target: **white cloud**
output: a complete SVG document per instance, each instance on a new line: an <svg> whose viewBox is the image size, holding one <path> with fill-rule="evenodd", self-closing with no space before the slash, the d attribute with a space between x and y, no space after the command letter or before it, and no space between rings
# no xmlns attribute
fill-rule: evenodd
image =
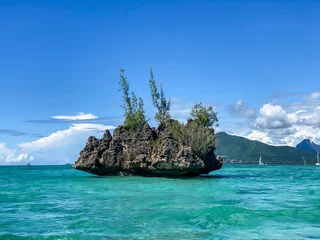
<svg viewBox="0 0 320 240"><path fill-rule="evenodd" d="M260 110L260 115L255 121L255 126L261 129L269 129L286 128L298 123L300 121L300 117L297 114L293 113L286 113L286 111L279 105L273 105L269 103L264 105L263 106Z"/></svg>
<svg viewBox="0 0 320 240"><path fill-rule="evenodd" d="M19 145L24 151L29 152L40 151L46 149L56 149L67 144L71 144L75 142L79 141L79 136L83 135L88 137L88 134L93 134L97 131L101 131L109 129L114 129L114 126L108 126L100 124L89 124L83 123L85 124L72 124L68 129L55 132L46 137L41 138L37 140L31 142L27 142L19 144Z"/></svg>
<svg viewBox="0 0 320 240"><path fill-rule="evenodd" d="M77 159L81 150L85 145L87 138L92 135L101 135L107 129L113 129L116 127L99 124L80 123L82 124L73 124L67 129L58 131L34 141L20 143L16 149L8 148L4 143L0 143L0 164L24 164L28 161L32 161L36 164L61 164L73 162Z"/></svg>
<svg viewBox="0 0 320 240"><path fill-rule="evenodd" d="M311 93L309 98L312 100L315 100L319 98L320 96L320 92L315 92Z"/></svg>
<svg viewBox="0 0 320 240"><path fill-rule="evenodd" d="M298 114L307 113L308 111L304 109L300 110L295 111L295 114Z"/></svg>
<svg viewBox="0 0 320 240"><path fill-rule="evenodd" d="M17 161L21 162L20 161L24 160L29 159L29 155L26 153L23 153L19 154L17 158L16 157Z"/></svg>
<svg viewBox="0 0 320 240"><path fill-rule="evenodd" d="M267 132L263 132L258 130L252 130L252 132L246 136L245 137L251 140L255 140L268 144L273 144L273 142L271 138L270 137Z"/></svg>
<svg viewBox="0 0 320 240"><path fill-rule="evenodd" d="M295 146L304 139L308 139L320 145L320 106L318 100L320 97L320 91L316 91L305 95L305 98L301 98L300 102L289 102L286 100L285 104L275 104L269 103L265 104L260 108L259 115L255 118L247 119L243 126L239 127L235 122L232 129L225 129L228 131L232 130L233 133L249 138L249 139L261 141L268 144L275 145L284 145ZM235 106L233 110L241 109L244 104L240 101Z"/></svg>
<svg viewBox="0 0 320 240"><path fill-rule="evenodd" d="M299 116L297 114L293 113L288 113L287 116L288 122L292 125L297 124L300 120Z"/></svg>
<svg viewBox="0 0 320 240"><path fill-rule="evenodd" d="M263 106L260 110L260 114L264 116L271 117L281 117L285 115L285 111L283 109L280 105L275 105L275 106L269 103L264 105Z"/></svg>
<svg viewBox="0 0 320 240"><path fill-rule="evenodd" d="M307 138L319 144L320 142L320 133L319 129L320 125L320 105L315 101L310 101L310 98L301 98L301 102L294 102L283 104L284 105L278 104L267 103L261 106L257 117L257 113L254 109L247 106L244 100L240 100L235 104L227 107L228 115L244 118L244 122L238 122L233 119L229 120L226 118L221 118L221 123L220 127L216 128L216 132L223 131L228 132L232 132L232 134L263 142L267 144L276 145L287 145L294 146L304 139ZM181 119L183 118L183 114L188 115L192 106L183 103L177 99L174 103L174 113L178 113ZM315 99L320 97L316 92L309 95Z"/></svg>
<svg viewBox="0 0 320 240"><path fill-rule="evenodd" d="M79 115L71 116L55 116L51 117L54 119L63 120L88 120L97 119L98 117L90 113L86 114L81 112L79 113L77 114Z"/></svg>
<svg viewBox="0 0 320 240"><path fill-rule="evenodd" d="M5 155L9 155L13 153L13 149L10 149L6 147L5 143L0 143L0 154L2 154L2 156Z"/></svg>
<svg viewBox="0 0 320 240"><path fill-rule="evenodd" d="M7 146L3 143L0 143L0 164L9 164L26 161L29 157L28 153L23 152L16 150L18 149L13 149L6 147ZM34 156L30 156L31 159Z"/></svg>
<svg viewBox="0 0 320 240"><path fill-rule="evenodd" d="M108 129L111 130L115 128L114 126L100 124L84 123L76 123L78 124L73 124L68 128L64 130L60 130L52 133L46 137L42 137L34 141L27 142L23 142L17 145L17 148L12 149L7 147L4 143L0 143L0 164L17 164L25 163L32 160L34 164L60 164L74 162L79 157L79 153L84 147L88 137L94 135L102 135L104 131ZM79 113L77 116L53 116L52 119L69 120L90 120L98 118L98 117L92 114Z"/></svg>
<svg viewBox="0 0 320 240"><path fill-rule="evenodd" d="M295 146L300 142L305 139L309 139L319 144L320 142L320 134L319 129L317 129L312 126L294 126L292 129L292 133L290 134L283 134L282 139L282 141L284 145Z"/></svg>
<svg viewBox="0 0 320 240"><path fill-rule="evenodd" d="M102 136L102 131L114 129L114 126L110 126L99 124L90 124L84 123L82 124L73 124L67 129L58 131L51 134L50 135L31 142L25 142L18 145L22 151L31 154L35 156L28 160L30 161L34 160L35 164L62 164L66 163L73 162L77 159L81 150L85 145L87 138L92 135L96 135L100 133Z"/></svg>
<svg viewBox="0 0 320 240"><path fill-rule="evenodd" d="M315 108L313 113L312 114L308 116L304 116L302 120L303 123L310 126L315 126L320 127L320 106L319 106Z"/></svg>
<svg viewBox="0 0 320 240"><path fill-rule="evenodd" d="M252 118L256 116L256 113L254 109L248 107L244 101L243 100L239 100L235 105L231 105L227 107L227 109L230 115L233 116L248 118Z"/></svg>

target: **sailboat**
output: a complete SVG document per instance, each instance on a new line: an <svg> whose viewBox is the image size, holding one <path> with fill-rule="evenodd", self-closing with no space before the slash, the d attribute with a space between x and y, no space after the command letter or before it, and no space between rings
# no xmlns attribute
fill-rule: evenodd
<svg viewBox="0 0 320 240"><path fill-rule="evenodd" d="M28 159L28 164L27 162L26 166L30 166L31 165Z"/></svg>
<svg viewBox="0 0 320 240"><path fill-rule="evenodd" d="M259 161L259 165L267 165L263 163L261 155L260 156Z"/></svg>
<svg viewBox="0 0 320 240"><path fill-rule="evenodd" d="M314 165L320 166L319 155L319 151L317 151L317 163Z"/></svg>
<svg viewBox="0 0 320 240"><path fill-rule="evenodd" d="M304 157L300 157L303 159L304 163L305 166L306 164L306 158Z"/></svg>

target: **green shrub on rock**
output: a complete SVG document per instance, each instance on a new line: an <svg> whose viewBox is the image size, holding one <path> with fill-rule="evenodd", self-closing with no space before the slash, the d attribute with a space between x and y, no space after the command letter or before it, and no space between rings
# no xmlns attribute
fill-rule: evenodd
<svg viewBox="0 0 320 240"><path fill-rule="evenodd" d="M203 156L211 150L214 150L216 145L216 137L214 133L213 129L209 129L200 125L198 125L195 121L191 120L186 125L177 121L173 122L170 128L170 130L176 140L187 146L191 147L199 156Z"/></svg>
<svg viewBox="0 0 320 240"><path fill-rule="evenodd" d="M153 105L157 108L158 112L157 112L155 117L156 121L160 124L164 124L165 122L166 121L171 118L170 113L169 115L170 105L170 100L168 100L165 98L162 86L162 83L160 86L160 94L158 91L155 80L154 81L153 72L151 68L150 69L150 78L149 82L150 86Z"/></svg>
<svg viewBox="0 0 320 240"><path fill-rule="evenodd" d="M120 90L122 91L123 95L123 101L124 101L123 105L121 105L125 111L125 114L124 127L128 129L136 129L140 128L147 122L146 119L144 110L143 106L144 106L143 100L139 97L139 102L137 97L134 92L131 93L131 97L130 98L129 91L129 85L126 78L123 73L124 73L124 69L120 69Z"/></svg>
<svg viewBox="0 0 320 240"><path fill-rule="evenodd" d="M169 131L176 140L186 146L190 146L198 156L203 157L210 152L215 149L216 143L216 137L212 128L211 128L214 123L218 121L217 113L213 111L212 106L206 107L201 103L194 106L191 111L191 115L194 119L189 119L187 124L180 123L176 120L172 120L169 113L170 107L170 101L165 98L162 87L161 85L159 94L156 83L153 77L153 72L150 68L150 78L149 82L150 86L153 105L158 109L155 118L161 127L164 128L169 127ZM124 75L124 69L120 69L120 87L123 94L123 104L122 106L125 111L124 127L129 130L136 130L142 127L147 121L145 116L143 99L137 97L133 91L130 95L129 92L129 86L127 79ZM162 136L160 137L151 143L153 147L160 146L163 142Z"/></svg>
<svg viewBox="0 0 320 240"><path fill-rule="evenodd" d="M212 107L211 106L207 107L203 106L201 102L200 104L196 104L192 109L191 112L191 116L194 117L194 121L200 126L202 126L206 128L212 127L213 124L218 121L217 114L218 113L214 112Z"/></svg>

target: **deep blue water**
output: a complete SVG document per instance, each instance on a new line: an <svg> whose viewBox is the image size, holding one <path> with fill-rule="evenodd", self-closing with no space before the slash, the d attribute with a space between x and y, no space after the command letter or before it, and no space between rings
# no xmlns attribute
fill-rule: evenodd
<svg viewBox="0 0 320 240"><path fill-rule="evenodd" d="M68 166L34 166L0 167L0 239L109 239L320 239L320 166L276 165L261 166L255 165L225 165L223 169L211 173L209 177L201 177L185 179L169 178L125 177L98 177L75 170Z"/></svg>

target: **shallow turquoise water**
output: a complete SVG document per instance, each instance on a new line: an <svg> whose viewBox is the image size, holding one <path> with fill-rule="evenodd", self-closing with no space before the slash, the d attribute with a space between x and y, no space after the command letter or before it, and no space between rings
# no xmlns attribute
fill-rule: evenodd
<svg viewBox="0 0 320 240"><path fill-rule="evenodd" d="M186 179L131 177L98 177L74 170L69 166L40 166L0 167L0 239L142 239L320 239L320 167L312 166L287 166L225 165L221 170L213 172L210 177L202 177Z"/></svg>

